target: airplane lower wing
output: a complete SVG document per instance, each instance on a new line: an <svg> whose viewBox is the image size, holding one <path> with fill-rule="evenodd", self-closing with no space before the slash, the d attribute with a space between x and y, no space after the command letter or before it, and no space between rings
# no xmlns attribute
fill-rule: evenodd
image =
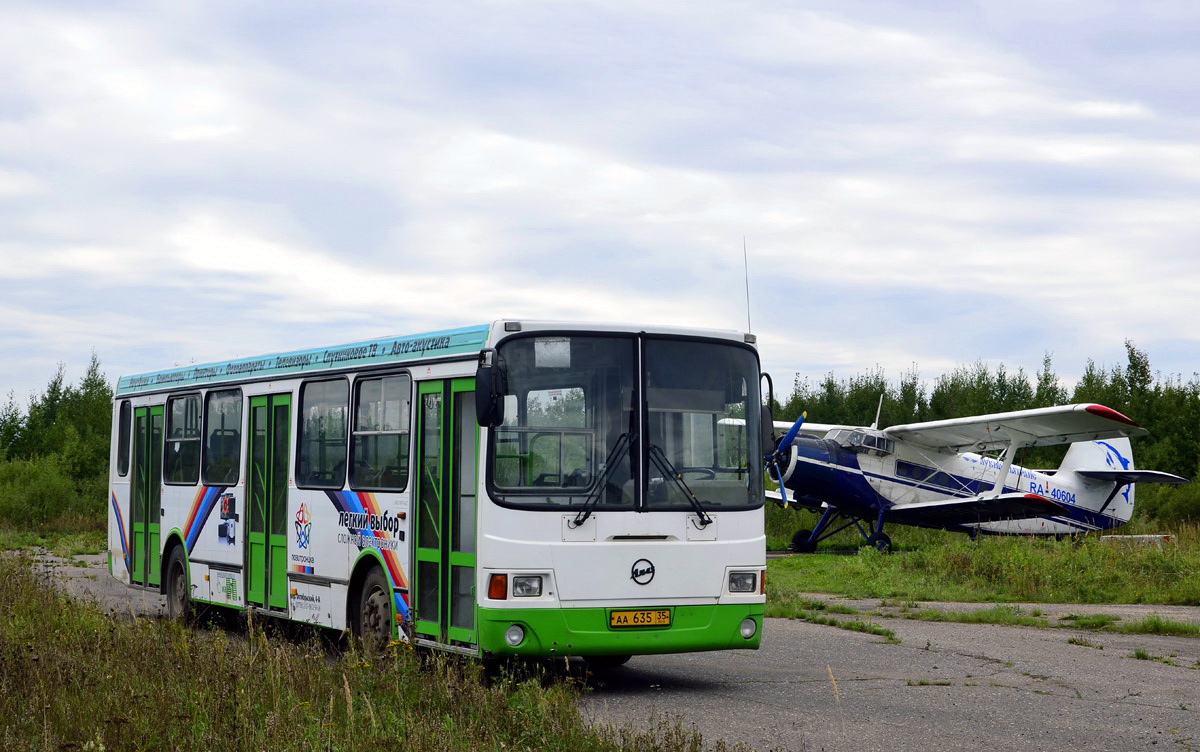
<svg viewBox="0 0 1200 752"><path fill-rule="evenodd" d="M788 502L790 506L798 506L815 511L819 511L827 505L819 500L811 499L810 497L798 496L794 494L789 494ZM765 495L768 500L772 500L778 503L783 501L779 490L766 490Z"/></svg>
<svg viewBox="0 0 1200 752"><path fill-rule="evenodd" d="M972 525L977 523L1048 517L1062 515L1067 511L1063 506L1048 498L1036 494L1020 493L1008 493L992 497L977 496L965 498L953 498L893 506L887 513L887 519L891 522L924 526Z"/></svg>

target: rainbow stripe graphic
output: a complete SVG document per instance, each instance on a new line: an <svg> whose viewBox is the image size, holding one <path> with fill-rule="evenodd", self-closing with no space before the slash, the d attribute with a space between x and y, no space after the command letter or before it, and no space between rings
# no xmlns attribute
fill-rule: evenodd
<svg viewBox="0 0 1200 752"><path fill-rule="evenodd" d="M112 505L117 523L122 549L122 555L127 571L131 571L131 563L130 556L123 518L114 492L109 491Z"/></svg>
<svg viewBox="0 0 1200 752"><path fill-rule="evenodd" d="M397 551L379 547L378 550L385 562L385 570L393 589L396 612L405 622L409 619L409 600L408 589L409 583L406 577ZM373 493L346 491L325 491L338 511L359 514L365 513L375 515L381 514L378 502ZM357 533L365 537L373 537L380 540L388 540L392 537L388 532L374 530L351 528L351 532Z"/></svg>
<svg viewBox="0 0 1200 752"><path fill-rule="evenodd" d="M192 504L190 512L184 527L185 542L188 553L190 554L214 507L217 500L227 487L213 487L201 486L198 491Z"/></svg>

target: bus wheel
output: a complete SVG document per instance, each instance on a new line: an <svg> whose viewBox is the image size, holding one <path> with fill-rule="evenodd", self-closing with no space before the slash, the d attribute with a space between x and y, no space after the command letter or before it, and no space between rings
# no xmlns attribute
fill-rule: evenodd
<svg viewBox="0 0 1200 752"><path fill-rule="evenodd" d="M381 569L377 567L372 569L363 582L358 613L356 635L362 640L369 653L382 653L391 640L391 609L389 601L389 590L386 579Z"/></svg>
<svg viewBox="0 0 1200 752"><path fill-rule="evenodd" d="M167 576L166 583L167 609L169 620L183 622L187 620L191 611L190 595L188 591L188 575L183 553L181 548L177 547L172 550L166 569Z"/></svg>

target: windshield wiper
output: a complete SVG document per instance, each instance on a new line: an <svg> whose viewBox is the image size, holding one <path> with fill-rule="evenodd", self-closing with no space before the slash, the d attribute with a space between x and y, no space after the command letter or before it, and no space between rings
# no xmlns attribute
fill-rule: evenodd
<svg viewBox="0 0 1200 752"><path fill-rule="evenodd" d="M696 497L660 447L655 444L650 444L649 451L651 459L658 467L658 469L671 479L688 500L694 509L700 521L699 528L703 529L713 522L712 518L707 514L700 500Z"/></svg>
<svg viewBox="0 0 1200 752"><path fill-rule="evenodd" d="M628 451L632 438L632 434L627 432L620 435L605 460L604 468L594 488L587 498L573 521L568 523L569 527L576 528L584 524L591 515L602 494L606 488L608 479L621 459Z"/></svg>

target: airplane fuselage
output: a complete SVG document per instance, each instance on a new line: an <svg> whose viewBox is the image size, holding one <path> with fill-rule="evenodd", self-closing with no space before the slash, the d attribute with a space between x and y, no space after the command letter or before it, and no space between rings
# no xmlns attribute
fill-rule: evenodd
<svg viewBox="0 0 1200 752"><path fill-rule="evenodd" d="M961 453L925 449L905 442L897 442L887 451L859 446L852 449L836 441L800 435L795 440L795 466L791 468L785 485L795 492L798 503L814 508L827 504L856 517L872 520L891 509L915 503L983 495L992 492L1004 464L1001 460L969 452ZM1114 483L1090 480L1070 471L1038 471L1012 464L1007 471L1002 492L1032 493L1052 500L1062 506L1064 513L1046 518L1017 519L954 525L935 525L960 532L973 533L1061 535L1120 526L1129 519L1133 505L1132 487L1127 486L1113 496ZM1125 463L1118 450L1101 441L1097 451L1110 451Z"/></svg>

